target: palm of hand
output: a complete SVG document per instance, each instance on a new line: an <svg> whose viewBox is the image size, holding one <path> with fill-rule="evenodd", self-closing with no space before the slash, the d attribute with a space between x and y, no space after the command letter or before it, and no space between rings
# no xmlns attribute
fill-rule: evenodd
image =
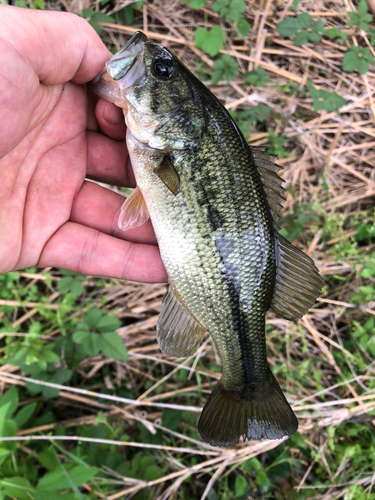
<svg viewBox="0 0 375 500"><path fill-rule="evenodd" d="M102 100L87 102L86 90L82 83L93 78L103 65L108 53L88 24L76 16L51 12L39 13L1 6L0 57L8 71L0 76L0 273L32 266L56 266L87 274L130 279L137 281L155 282L167 280L151 224L147 223L137 229L121 232L116 225L123 200L123 196L84 179L88 177L109 184L135 186L124 139L125 127L120 110L113 108L110 113L117 123L105 116L106 103ZM34 16L43 26L35 38L29 38L35 23ZM13 21L17 24L17 33L11 30ZM78 83L54 83L73 79ZM39 44L39 33L46 37Z"/></svg>

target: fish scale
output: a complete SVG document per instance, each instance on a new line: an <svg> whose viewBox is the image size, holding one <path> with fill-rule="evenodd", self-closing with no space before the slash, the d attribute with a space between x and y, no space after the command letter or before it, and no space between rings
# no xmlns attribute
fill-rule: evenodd
<svg viewBox="0 0 375 500"><path fill-rule="evenodd" d="M273 156L259 149L249 147L227 111L210 91L168 50L150 41L139 31L107 64L103 74L90 86L93 91L123 108L127 128L127 143L137 184L136 188L124 204L119 222L120 228L127 229L143 223L149 213L169 280L169 286L158 321L157 334L159 345L164 353L178 357L194 355L207 330L215 342L222 364L222 377L209 396L198 423L198 429L203 439L213 445L228 446L236 443L241 439L279 439L296 431L298 425L297 420L269 367L266 356L265 315L268 309L288 319L299 319L313 303L321 288L321 280L313 261L277 233L277 213L283 199L281 183Z"/></svg>

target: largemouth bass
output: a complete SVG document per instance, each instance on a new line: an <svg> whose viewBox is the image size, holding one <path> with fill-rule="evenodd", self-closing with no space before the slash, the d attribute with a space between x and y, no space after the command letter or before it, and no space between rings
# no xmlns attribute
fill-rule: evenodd
<svg viewBox="0 0 375 500"><path fill-rule="evenodd" d="M191 356L196 352L207 330L211 334L222 360L222 378L210 394L197 425L202 439L213 445L228 446L236 443L241 439L279 439L296 431L298 422L269 367L266 356L265 315L268 310L288 319L298 320L314 302L321 289L321 278L312 260L279 235L276 222L283 198L283 190L274 157L261 149L249 146L227 111L213 94L167 49L150 41L143 33L137 32L107 64L104 70L89 86L92 91L123 109L127 128L127 143L137 184L136 188L125 202L119 220L120 227L125 230L144 223L150 215L169 280L169 287L157 325L157 337L161 351L175 357Z"/></svg>

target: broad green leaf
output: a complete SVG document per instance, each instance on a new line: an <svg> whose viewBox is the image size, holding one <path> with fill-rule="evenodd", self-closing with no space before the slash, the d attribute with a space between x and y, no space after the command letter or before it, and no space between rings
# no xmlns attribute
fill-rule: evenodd
<svg viewBox="0 0 375 500"><path fill-rule="evenodd" d="M285 37L290 37L296 34L300 28L300 24L298 20L295 18L287 17L277 25L277 32L281 35Z"/></svg>
<svg viewBox="0 0 375 500"><path fill-rule="evenodd" d="M113 23L115 22L115 18L104 13L100 12L95 12L91 17L91 21L93 21L96 23Z"/></svg>
<svg viewBox="0 0 375 500"><path fill-rule="evenodd" d="M10 453L10 450L3 448L0 447L0 466L5 460ZM1 440L0 442L0 446L1 446Z"/></svg>
<svg viewBox="0 0 375 500"><path fill-rule="evenodd" d="M334 27L335 28L331 28L325 29L322 34L333 40L334 39L338 38L338 43L342 45L345 41L347 37L348 36L346 32L344 32L338 28Z"/></svg>
<svg viewBox="0 0 375 500"><path fill-rule="evenodd" d="M7 416L12 403L13 402L9 401L7 403L2 406L0 406L0 438L1 436L5 437L4 432L4 428L6 417ZM1 443L0 445L1 447Z"/></svg>
<svg viewBox="0 0 375 500"><path fill-rule="evenodd" d="M243 37L248 36L246 35L250 32L251 28L250 24L247 21L243 16L241 16L238 21L237 26L237 30L239 34Z"/></svg>
<svg viewBox="0 0 375 500"><path fill-rule="evenodd" d="M154 465L150 465L144 469L143 478L147 481L152 481L162 477L163 474L161 470L158 466Z"/></svg>
<svg viewBox="0 0 375 500"><path fill-rule="evenodd" d="M220 27L215 25L211 30L207 30L201 27L196 30L194 34L195 45L203 50L211 56L216 56L222 48L224 44L224 37Z"/></svg>
<svg viewBox="0 0 375 500"><path fill-rule="evenodd" d="M117 333L113 332L109 332L107 333L102 333L100 336L100 349L105 356L116 359L125 361L129 360L129 356L125 346L121 338Z"/></svg>
<svg viewBox="0 0 375 500"><path fill-rule="evenodd" d="M98 331L102 332L106 332L113 331L120 327L121 325L121 321L120 321L116 318L112 316L106 315L107 316L102 316L99 320L96 327Z"/></svg>
<svg viewBox="0 0 375 500"><path fill-rule="evenodd" d="M20 477L14 477L12 478L7 478L0 481L0 485L8 496L15 499L20 500L31 500L34 489L29 482L29 481L24 478Z"/></svg>
<svg viewBox="0 0 375 500"><path fill-rule="evenodd" d="M320 19L316 21L313 26L312 29L313 32L321 33L323 31L324 27L324 22Z"/></svg>
<svg viewBox="0 0 375 500"><path fill-rule="evenodd" d="M358 15L362 18L363 16L367 14L368 8L366 0L360 0L358 7ZM370 18L371 20L371 15Z"/></svg>
<svg viewBox="0 0 375 500"><path fill-rule="evenodd" d="M118 13L121 17L122 16L125 21L127 25L131 26L133 24L134 14L134 10L132 6L133 5L127 5L121 9Z"/></svg>
<svg viewBox="0 0 375 500"><path fill-rule="evenodd" d="M218 59L214 62L212 78L212 83L215 84L217 83L225 77L226 81L229 82L233 80L233 78L239 74L237 67L237 62L230 56L226 54L223 54L218 57Z"/></svg>
<svg viewBox="0 0 375 500"><path fill-rule="evenodd" d="M301 46L305 44L309 41L309 33L305 30L298 32L297 34L293 40L293 43L298 46Z"/></svg>
<svg viewBox="0 0 375 500"><path fill-rule="evenodd" d="M97 308L93 308L88 311L88 312L84 318L84 322L90 327L95 327L97 323L102 316L103 315L101 310Z"/></svg>
<svg viewBox="0 0 375 500"><path fill-rule="evenodd" d="M65 475L64 470L59 467L43 476L39 481L37 487L38 489L51 490L50 491L67 489L71 487L71 483L78 487L90 480L101 470L93 467L88 469L82 465L78 465L67 471L66 472L69 477L70 481L68 479Z"/></svg>
<svg viewBox="0 0 375 500"><path fill-rule="evenodd" d="M82 345L88 355L93 356L99 353L100 349L100 337L98 334L90 332L76 331L73 335L73 341L77 343Z"/></svg>
<svg viewBox="0 0 375 500"><path fill-rule="evenodd" d="M264 69L262 67L258 67L257 69L247 73L246 80L246 82L257 87L261 87L266 83L271 82L271 80Z"/></svg>
<svg viewBox="0 0 375 500"><path fill-rule="evenodd" d="M255 481L256 484L260 485L263 489L263 490L267 492L271 485L271 483L265 471L259 471L257 474Z"/></svg>
<svg viewBox="0 0 375 500"><path fill-rule="evenodd" d="M14 420L7 419L4 423L3 432L3 436L10 437L16 437L17 432L17 428L16 424ZM3 443L3 447L14 452L17 448L17 442L15 441L6 441Z"/></svg>
<svg viewBox="0 0 375 500"><path fill-rule="evenodd" d="M302 13L297 15L297 19L299 23L300 27L306 29L310 27L313 21L313 20L312 16L308 13Z"/></svg>
<svg viewBox="0 0 375 500"><path fill-rule="evenodd" d="M248 488L248 483L244 476L237 476L235 482L235 498L242 498Z"/></svg>
<svg viewBox="0 0 375 500"><path fill-rule="evenodd" d="M13 415L17 408L19 399L18 397L18 393L15 385L13 385L1 396L0 401L0 408L4 406L8 403L10 403L8 407L8 410L4 418L9 418Z"/></svg>
<svg viewBox="0 0 375 500"><path fill-rule="evenodd" d="M203 7L205 5L206 1L207 0L187 0L187 2L189 5L191 7L195 9L199 9Z"/></svg>
<svg viewBox="0 0 375 500"><path fill-rule="evenodd" d="M54 452L52 448L52 446L46 448L41 452L38 455L38 459L41 464L42 465L47 469L51 469L49 470L55 469L59 467L59 463Z"/></svg>

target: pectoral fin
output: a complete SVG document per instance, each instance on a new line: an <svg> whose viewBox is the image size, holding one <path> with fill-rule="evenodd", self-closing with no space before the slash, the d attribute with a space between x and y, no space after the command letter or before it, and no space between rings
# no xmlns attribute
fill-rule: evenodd
<svg viewBox="0 0 375 500"><path fill-rule="evenodd" d="M165 354L176 357L188 357L193 355L201 344L206 331L191 315L183 305L179 302L171 288L169 288L163 302L163 307L157 323L157 339L161 351Z"/></svg>
<svg viewBox="0 0 375 500"><path fill-rule="evenodd" d="M145 202L142 194L138 186L132 192L126 199L121 208L121 212L119 217L118 224L119 228L125 231L143 225L149 218L149 213Z"/></svg>
<svg viewBox="0 0 375 500"><path fill-rule="evenodd" d="M180 178L171 161L169 157L165 156L162 161L160 165L154 169L154 173L159 177L170 190L175 196L179 193L180 183Z"/></svg>

